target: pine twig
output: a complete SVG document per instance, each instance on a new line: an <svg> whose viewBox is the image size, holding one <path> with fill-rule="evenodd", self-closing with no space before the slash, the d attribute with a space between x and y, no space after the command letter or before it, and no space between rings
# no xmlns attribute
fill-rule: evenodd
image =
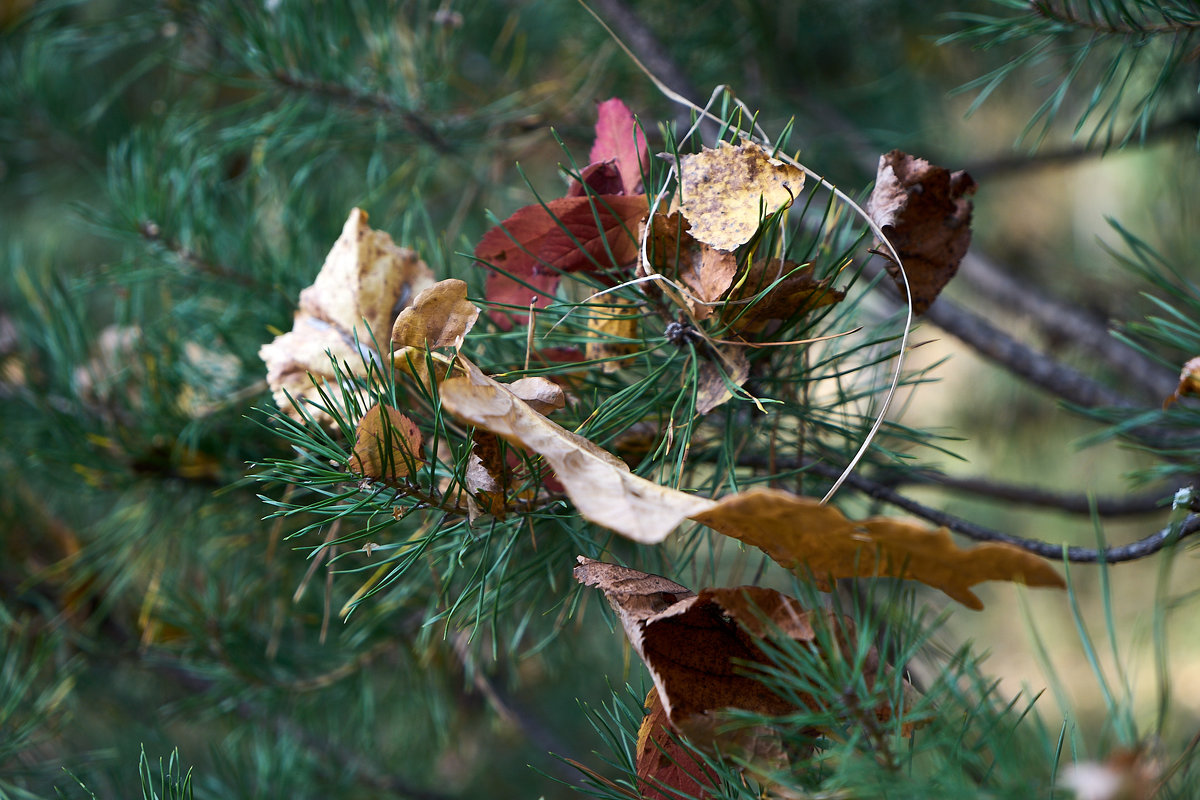
<svg viewBox="0 0 1200 800"><path fill-rule="evenodd" d="M1056 492L1033 486L1011 484L984 478L950 476L928 470L918 470L899 476L898 480L889 484L893 487L906 484L914 484L940 487L981 497L1018 503L1022 505L1058 510L1074 514L1095 514L1101 517L1116 517L1142 515L1163 510L1163 492L1154 491L1122 497L1093 498L1083 493Z"/></svg>
<svg viewBox="0 0 1200 800"><path fill-rule="evenodd" d="M1177 35L1186 34L1200 29L1200 19L1184 20L1171 18L1166 12L1161 12L1165 21L1161 23L1144 23L1135 19L1131 14L1123 14L1119 22L1112 15L1099 16L1089 13L1087 17L1080 15L1068 0L1057 3L1047 0L1036 0L1030 4L1033 13L1050 21L1083 29L1102 35L1124 36L1149 35Z"/></svg>

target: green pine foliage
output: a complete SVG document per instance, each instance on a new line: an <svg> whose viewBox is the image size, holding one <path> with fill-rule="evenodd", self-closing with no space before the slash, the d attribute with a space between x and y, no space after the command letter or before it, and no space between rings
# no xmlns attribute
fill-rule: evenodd
<svg viewBox="0 0 1200 800"><path fill-rule="evenodd" d="M982 645L956 637L934 593L885 582L843 586L831 600L753 551L688 525L661 547L638 546L581 519L563 496L527 476L520 512L471 522L465 513L469 431L442 410L437 386L366 365L332 364L339 378L320 402L335 424L300 423L272 404L258 348L289 327L296 304L354 206L485 306L487 269L470 256L485 229L521 206L559 196L586 161L596 101L618 94L637 112L651 146L647 190L668 190L671 158L757 130L862 200L879 153L893 148L982 162L946 93L957 86L977 91L974 112L1005 103L1023 114L1011 134L1050 151L1077 135L1084 151L1138 147L1183 133L1179 158L1195 158L1197 12L1189 2L941 3L934 19L928 3L742 3L685 15L669 3L596 3L598 11L658 74L702 104L715 84L715 125L699 125L667 102L581 6L559 2L148 2L0 2L0 733L0 798L468 797L637 797L637 735L649 679L598 595L570 578L576 554L622 562L693 586L775 585L811 606L833 603L856 621L850 659L828 659L781 639L759 677L781 696L825 698L823 709L741 723L774 729L792 757L789 768L762 776L729 757L693 749L728 797L1061 797L1068 765L1136 751L1160 767L1161 797L1194 797L1195 707L1192 688L1171 680L1168 625L1195 609L1194 573L1171 536L1196 529L1183 488L1197 473L1197 401L1128 383L1081 340L1063 361L1132 396L1126 405L1075 405L1087 446L1116 441L1139 454L1128 470L1154 497L1131 538L1167 530L1148 610L1149 641L1126 638L1112 605L1119 568L1076 564L1058 610L1078 631L1105 719L1078 718L1036 623L1026 649L1044 658L1051 697L999 683ZM748 352L752 377L711 414L696 414L709 345L668 330L680 318L667 297L577 273L530 326L503 330L483 315L462 351L492 375L558 377L576 400L553 419L623 457L640 476L710 497L764 485L819 497L832 487L879 419L904 342L910 357L937 333L913 329L867 259L872 237L850 207L812 183L790 212L763 224L756 247L812 266L848 299L781 322L775 341L857 334ZM1118 339L1173 382L1182 364L1200 353L1200 300L1186 198L1161 210L1169 235L1113 220L1110 259L1124 271ZM855 514L925 512L953 527L964 506L904 493L961 453L974 431L907 421L902 412L939 388L942 362L913 360L899 377L900 395L835 502ZM362 396L401 408L423 429L426 460L398 487L348 476ZM594 343L589 324L630 303L641 323L627 355L577 358L569 367L537 354ZM1158 696L1149 715L1124 670L1134 648L1152 648ZM905 676L920 690L911 733L869 717L874 707L904 708ZM903 668L869 686L863 670L872 652ZM1054 543L1071 538L1035 520L1014 531ZM1103 505L1094 498L1085 535L1103 541ZM978 521L1006 530L1013 517L968 506ZM511 448L518 475L538 475L537 458ZM1088 621L1087 602L1102 608L1103 635ZM659 42L637 38L622 11ZM989 602L1018 604L1010 588Z"/></svg>

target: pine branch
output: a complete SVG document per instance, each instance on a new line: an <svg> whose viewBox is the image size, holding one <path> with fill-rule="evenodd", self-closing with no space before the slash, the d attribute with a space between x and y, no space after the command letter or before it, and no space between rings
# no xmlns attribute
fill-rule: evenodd
<svg viewBox="0 0 1200 800"><path fill-rule="evenodd" d="M1123 36L1146 35L1178 35L1200 30L1200 17L1189 19L1175 17L1161 7L1157 9L1164 22L1151 23L1138 20L1130 13L1121 13L1119 17L1112 15L1098 16L1090 10L1086 17L1080 14L1069 0L1059 3L1048 0L1035 0L1030 5L1034 13L1050 21L1104 35Z"/></svg>
<svg viewBox="0 0 1200 800"><path fill-rule="evenodd" d="M160 246L196 271L216 280L232 282L242 286L266 292L270 287L251 276L225 265L207 261L185 247L178 240L164 236L158 224L151 220L143 220L138 227L138 233L147 242Z"/></svg>
<svg viewBox="0 0 1200 800"><path fill-rule="evenodd" d="M1142 515L1162 511L1164 492L1154 491L1123 497L1111 497L1095 498L1083 493L1056 492L1032 486L1011 484L983 478L966 478L950 476L927 470L915 470L901 474L892 486L911 484L940 487L981 497L1018 503L1022 505L1040 507L1076 514L1095 514L1101 517L1116 517Z"/></svg>

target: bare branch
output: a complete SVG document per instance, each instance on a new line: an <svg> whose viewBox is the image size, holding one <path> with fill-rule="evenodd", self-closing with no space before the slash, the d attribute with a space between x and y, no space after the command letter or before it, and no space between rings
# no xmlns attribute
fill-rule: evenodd
<svg viewBox="0 0 1200 800"><path fill-rule="evenodd" d="M915 470L900 477L889 485L915 484L941 487L982 497L1068 512L1074 514L1095 514L1102 517L1115 517L1141 515L1161 511L1167 490L1147 492L1143 494L1100 498L1081 493L1056 492L1032 486L1004 483L983 478L955 477L927 470Z"/></svg>

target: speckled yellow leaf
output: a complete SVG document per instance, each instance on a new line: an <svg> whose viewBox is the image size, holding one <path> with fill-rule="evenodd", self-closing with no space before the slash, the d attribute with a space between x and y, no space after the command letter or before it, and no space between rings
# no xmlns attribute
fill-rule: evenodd
<svg viewBox="0 0 1200 800"><path fill-rule="evenodd" d="M802 190L805 178L803 171L772 158L759 146L751 142L736 146L721 141L718 149L703 149L701 153L683 157L680 161L680 177L682 192L681 212L691 225L690 233L693 238L721 250L733 250L750 240L759 227L762 218L792 203Z"/></svg>
<svg viewBox="0 0 1200 800"><path fill-rule="evenodd" d="M824 589L830 579L854 577L890 577L916 580L940 590L971 609L982 609L982 602L969 588L984 581L1013 581L1035 587L1066 587L1061 577L1047 561L1009 544L989 542L965 550L958 547L945 528L933 530L917 523L875 516L861 521L850 521L835 507L779 490L758 489L728 497L691 518L720 532L763 550L774 560L788 569L808 570Z"/></svg>

